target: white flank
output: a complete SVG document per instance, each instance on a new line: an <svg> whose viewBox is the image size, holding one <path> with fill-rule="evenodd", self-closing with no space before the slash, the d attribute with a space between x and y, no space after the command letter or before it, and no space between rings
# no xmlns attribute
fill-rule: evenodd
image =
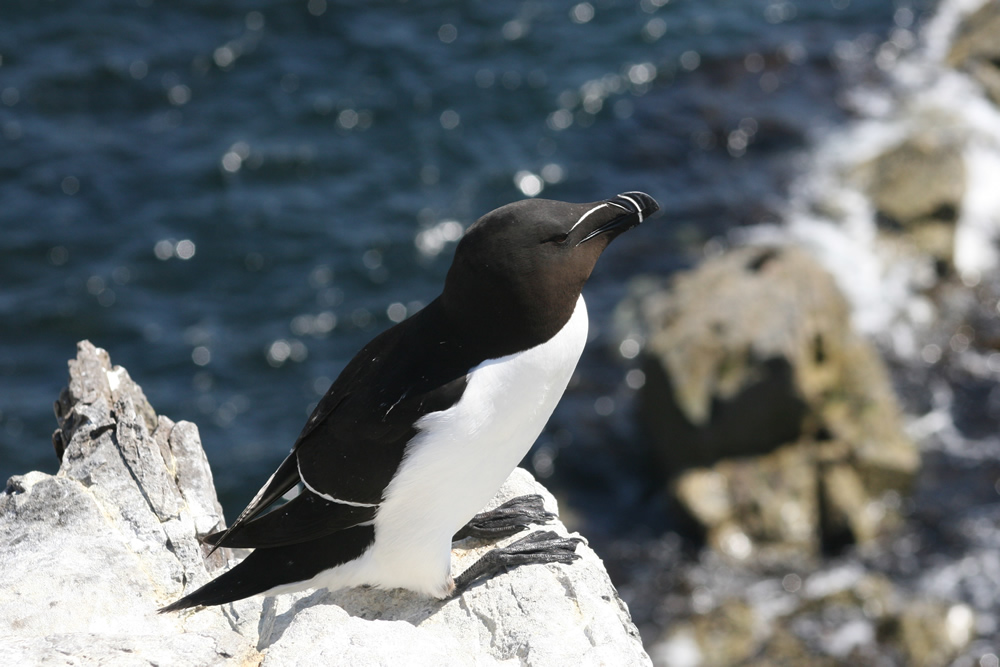
<svg viewBox="0 0 1000 667"><path fill-rule="evenodd" d="M486 505L539 436L569 382L587 340L588 320L585 302L581 296L568 323L551 340L526 351L484 362L469 373L468 384L460 401L449 409L426 415L417 422L419 433L409 445L404 460L386 490L385 498L374 520L376 541L360 558L324 572L293 588L324 587L335 589L366 584L386 588L402 587L440 598L451 593L450 561L452 536Z"/></svg>

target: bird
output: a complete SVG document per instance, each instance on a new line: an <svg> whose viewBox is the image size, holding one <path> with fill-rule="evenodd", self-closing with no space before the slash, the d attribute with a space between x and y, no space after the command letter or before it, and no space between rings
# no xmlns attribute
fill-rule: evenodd
<svg viewBox="0 0 1000 667"><path fill-rule="evenodd" d="M614 238L638 225L660 208L652 196L632 190L602 201L581 204L535 198L512 202L484 215L468 228L458 243L440 295L421 310L376 336L349 362L311 413L288 455L230 527L200 538L214 550L221 547L253 549L245 559L208 583L159 610L165 612L227 603L260 594L272 595L314 588L339 589L362 586L406 589L438 600L458 595L478 581L529 563L572 563L579 538L562 537L551 531L535 531L505 547L494 547L457 577L450 576L452 542L470 536L497 540L551 520L537 495L515 498L493 511L481 512L539 436L570 381L587 339L589 322L582 290L602 252ZM301 492L283 504L277 502L295 489Z"/></svg>

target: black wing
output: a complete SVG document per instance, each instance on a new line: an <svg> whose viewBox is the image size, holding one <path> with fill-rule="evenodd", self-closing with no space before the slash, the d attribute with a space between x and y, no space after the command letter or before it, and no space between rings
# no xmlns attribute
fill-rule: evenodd
<svg viewBox="0 0 1000 667"><path fill-rule="evenodd" d="M366 506L353 506L326 500L310 492L306 491L289 502L263 515L240 526L238 530L229 532L223 531L206 536L204 542L213 545L213 549L222 546L242 548L275 547L301 543L325 536L373 520L378 507Z"/></svg>
<svg viewBox="0 0 1000 667"><path fill-rule="evenodd" d="M465 393L467 372L483 360L462 347L448 328L437 299L414 316L384 332L363 348L343 371L309 419L294 448L304 482L308 488L326 497L355 503L378 504L401 461L407 444L417 433L414 423L424 415L449 408Z"/></svg>
<svg viewBox="0 0 1000 667"><path fill-rule="evenodd" d="M229 529L203 538L214 547L257 547L286 545L313 540L373 520L387 486L403 458L406 445L418 432L414 424L423 415L448 408L458 401L465 389L467 372L486 358L459 345L443 321L437 300L411 318L380 334L361 350L345 368L312 413L287 458ZM301 480L307 488L294 500L266 514L261 514Z"/></svg>

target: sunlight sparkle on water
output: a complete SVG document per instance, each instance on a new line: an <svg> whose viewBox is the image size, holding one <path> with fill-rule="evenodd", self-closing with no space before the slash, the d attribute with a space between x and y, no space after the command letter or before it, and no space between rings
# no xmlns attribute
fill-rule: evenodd
<svg viewBox="0 0 1000 667"><path fill-rule="evenodd" d="M464 229L460 222L452 220L446 220L418 233L414 241L419 252L426 257L432 257L441 253L447 243L454 242L461 238Z"/></svg>
<svg viewBox="0 0 1000 667"><path fill-rule="evenodd" d="M525 170L517 172L514 177L514 183L525 196L534 197L541 193L544 186L544 181L540 176Z"/></svg>
<svg viewBox="0 0 1000 667"><path fill-rule="evenodd" d="M157 258L162 261L168 260L174 257L184 260L189 260L196 254L196 246L194 242L188 239L177 241L170 239L163 239L154 244L154 253Z"/></svg>

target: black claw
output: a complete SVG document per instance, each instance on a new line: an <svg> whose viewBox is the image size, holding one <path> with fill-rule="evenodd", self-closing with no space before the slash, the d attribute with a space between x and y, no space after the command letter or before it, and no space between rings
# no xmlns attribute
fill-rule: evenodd
<svg viewBox="0 0 1000 667"><path fill-rule="evenodd" d="M496 540L524 531L530 524L545 524L555 518L555 514L545 510L542 497L536 494L515 497L493 510L477 514L468 524L455 534L453 542L470 537Z"/></svg>
<svg viewBox="0 0 1000 667"><path fill-rule="evenodd" d="M477 581L484 578L488 578L522 565L556 563L569 564L581 557L575 553L576 546L584 540L574 537L563 537L552 531L538 531L530 534L506 546L493 549L474 563L455 579L455 595L459 595Z"/></svg>

